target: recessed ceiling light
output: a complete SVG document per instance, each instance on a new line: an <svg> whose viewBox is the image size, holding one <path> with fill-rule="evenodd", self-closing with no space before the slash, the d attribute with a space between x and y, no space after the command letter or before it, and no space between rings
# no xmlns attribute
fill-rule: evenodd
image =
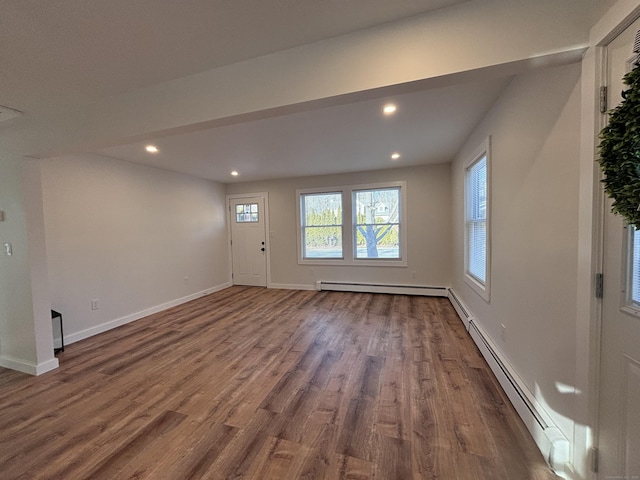
<svg viewBox="0 0 640 480"><path fill-rule="evenodd" d="M391 154L391 158L392 160L396 160L400 158L401 155L399 153L395 152Z"/></svg>
<svg viewBox="0 0 640 480"><path fill-rule="evenodd" d="M238 176L239 174L239 172L234 170L235 171L231 171L230 174L233 176Z"/></svg>
<svg viewBox="0 0 640 480"><path fill-rule="evenodd" d="M159 150L158 149L155 145L146 145L145 148L146 151L150 153L158 153Z"/></svg>
<svg viewBox="0 0 640 480"><path fill-rule="evenodd" d="M395 104L388 104L383 107L383 113L386 115L390 115L396 112L397 108Z"/></svg>

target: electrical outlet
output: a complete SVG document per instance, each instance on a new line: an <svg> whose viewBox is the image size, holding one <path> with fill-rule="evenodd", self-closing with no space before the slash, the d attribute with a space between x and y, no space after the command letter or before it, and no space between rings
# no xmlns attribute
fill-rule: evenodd
<svg viewBox="0 0 640 480"><path fill-rule="evenodd" d="M310 268L309 271L310 276L313 276L315 274L315 270L312 268Z"/></svg>
<svg viewBox="0 0 640 480"><path fill-rule="evenodd" d="M501 324L500 327L501 335L501 339L503 343L506 343L506 326L503 324Z"/></svg>
<svg viewBox="0 0 640 480"><path fill-rule="evenodd" d="M188 285L189 284L189 280L187 276L185 276L183 280L184 281L184 285Z"/></svg>
<svg viewBox="0 0 640 480"><path fill-rule="evenodd" d="M98 310L99 308L99 300L97 299L92 299L91 302L91 310Z"/></svg>
<svg viewBox="0 0 640 480"><path fill-rule="evenodd" d="M412 271L412 278L415 279L416 279L417 272L416 271Z"/></svg>

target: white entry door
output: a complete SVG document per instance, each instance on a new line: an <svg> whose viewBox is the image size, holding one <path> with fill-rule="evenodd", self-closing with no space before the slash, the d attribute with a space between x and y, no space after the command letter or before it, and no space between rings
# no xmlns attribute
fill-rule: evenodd
<svg viewBox="0 0 640 480"><path fill-rule="evenodd" d="M266 286L267 282L266 273L266 221L265 200L264 196L254 196L250 197L233 197L228 199L230 215L233 283L237 285Z"/></svg>
<svg viewBox="0 0 640 480"><path fill-rule="evenodd" d="M640 232L636 232L635 228L626 226L621 218L610 213L611 202L607 199L604 227L604 285L600 379L600 401L598 445L599 449L599 479L640 479ZM632 68L634 38L640 26L639 19L608 46L608 97L609 109L621 102L621 92L625 87L622 82L623 75Z"/></svg>

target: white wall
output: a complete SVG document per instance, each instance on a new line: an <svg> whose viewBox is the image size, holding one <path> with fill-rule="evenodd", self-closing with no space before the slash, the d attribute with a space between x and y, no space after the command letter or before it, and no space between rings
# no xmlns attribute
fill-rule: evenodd
<svg viewBox="0 0 640 480"><path fill-rule="evenodd" d="M38 226L42 224L42 208L39 173L37 164L29 163L11 152L3 150L0 154L0 210L4 211L5 219L0 225L0 243L2 250L0 257L0 365L33 374L40 374L58 366L53 354L48 297L42 290L46 283L46 265L42 261L44 257L44 238ZM11 243L13 255L5 256L4 243Z"/></svg>
<svg viewBox="0 0 640 480"><path fill-rule="evenodd" d="M560 392L558 384L575 387L576 363L576 314L580 124L580 64L576 64L537 71L514 78L466 143L453 163L453 288L462 298L529 389L546 408L569 440L573 439L574 394ZM487 303L464 283L463 208L464 163L487 135L492 135L492 273L491 302ZM500 324L506 325L505 342L501 338Z"/></svg>
<svg viewBox="0 0 640 480"><path fill-rule="evenodd" d="M270 224L269 248L271 264L271 281L275 286L290 285L312 286L316 280L335 281L355 281L434 286L448 286L450 282L451 240L450 197L450 164L436 165L334 175L286 179L264 182L252 182L227 185L227 194L269 192ZM387 181L407 181L407 253L408 267L374 267L297 265L297 244L296 189L377 183Z"/></svg>
<svg viewBox="0 0 640 480"><path fill-rule="evenodd" d="M76 156L43 161L42 173L47 253L51 291L52 307L63 314L66 341L75 341L125 321L134 319L154 309L227 284L229 278L224 211L224 187L213 182L97 156ZM91 299L99 299L99 310L91 310Z"/></svg>

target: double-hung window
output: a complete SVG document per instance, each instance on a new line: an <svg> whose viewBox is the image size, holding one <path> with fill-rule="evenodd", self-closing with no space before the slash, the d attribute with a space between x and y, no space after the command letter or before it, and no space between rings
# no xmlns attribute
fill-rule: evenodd
<svg viewBox="0 0 640 480"><path fill-rule="evenodd" d="M302 242L302 258L307 259L343 259L343 223L342 192L329 192L327 193L309 193L300 195Z"/></svg>
<svg viewBox="0 0 640 480"><path fill-rule="evenodd" d="M400 244L400 187L374 189L358 190L353 191L354 219L354 228L355 248L354 255L356 259L388 258L401 259Z"/></svg>
<svg viewBox="0 0 640 480"><path fill-rule="evenodd" d="M630 281L631 285L631 295L630 299L637 309L640 309L640 231L632 226L627 227L631 233L631 248L629 265L631 269Z"/></svg>
<svg viewBox="0 0 640 480"><path fill-rule="evenodd" d="M487 140L482 147L467 166L465 172L465 281L486 300L489 301L490 285L490 234L489 219L490 213L489 164L490 160L489 151L489 140Z"/></svg>
<svg viewBox="0 0 640 480"><path fill-rule="evenodd" d="M626 229L627 233L627 242L625 254L626 258L626 297L623 309L626 312L640 317L640 230L636 229L633 225L627 225Z"/></svg>
<svg viewBox="0 0 640 480"><path fill-rule="evenodd" d="M404 213L406 182L387 182L379 184L332 187L321 189L297 190L299 227L299 264L348 265L383 265L406 266L406 242Z"/></svg>

